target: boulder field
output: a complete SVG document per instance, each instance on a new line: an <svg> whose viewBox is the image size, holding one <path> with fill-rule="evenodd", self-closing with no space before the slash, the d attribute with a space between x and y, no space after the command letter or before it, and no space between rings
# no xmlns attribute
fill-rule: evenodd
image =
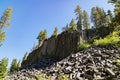
<svg viewBox="0 0 120 80"><path fill-rule="evenodd" d="M58 76L60 73L67 74L70 79L71 80L120 80L120 67L116 65L115 60L119 60L120 52L116 47L112 46L108 46L104 47L91 47L82 51L80 51L76 53L71 54L67 57L63 59L59 60L55 59L40 59L36 62L35 63L24 66L24 68L19 69L21 70L16 71L11 74L9 74L6 78L9 80L29 80L33 77L37 80L39 80L37 76L40 72L45 73L46 76L51 76L51 80L57 80Z"/></svg>

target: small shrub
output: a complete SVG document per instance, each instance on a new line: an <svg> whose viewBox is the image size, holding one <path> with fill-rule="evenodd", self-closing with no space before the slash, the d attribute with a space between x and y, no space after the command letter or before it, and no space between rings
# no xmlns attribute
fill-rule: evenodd
<svg viewBox="0 0 120 80"><path fill-rule="evenodd" d="M101 46L112 45L116 44L120 41L120 37L118 32L113 32L113 33L102 39L96 40L92 43L96 46Z"/></svg>
<svg viewBox="0 0 120 80"><path fill-rule="evenodd" d="M113 61L116 65L116 66L120 67L120 60L118 59Z"/></svg>
<svg viewBox="0 0 120 80"><path fill-rule="evenodd" d="M70 78L65 74L60 73L58 77L58 80L70 80Z"/></svg>
<svg viewBox="0 0 120 80"><path fill-rule="evenodd" d="M91 46L91 44L85 43L83 44L81 44L79 45L77 50L80 51L85 49Z"/></svg>
<svg viewBox="0 0 120 80"><path fill-rule="evenodd" d="M37 77L37 80L50 80L50 77L46 77L44 73L40 73ZM33 76L31 79L32 80L36 80Z"/></svg>

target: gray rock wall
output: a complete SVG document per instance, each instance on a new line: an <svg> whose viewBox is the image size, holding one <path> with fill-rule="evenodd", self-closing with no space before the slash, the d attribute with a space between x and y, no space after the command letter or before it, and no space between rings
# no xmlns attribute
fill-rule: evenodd
<svg viewBox="0 0 120 80"><path fill-rule="evenodd" d="M53 37L50 38L44 41L41 47L40 47L29 54L27 60L22 63L22 65L25 65L33 63L37 61L42 58L57 58L62 59L68 56L72 53L74 53L77 49L78 45L80 45L82 43L81 38L83 38L86 42L89 41L89 37L93 37L97 35L99 35L101 37L105 36L109 34L109 32L108 28L102 28L98 29L93 29L81 31L76 31L64 32L58 35L57 38ZM103 31L108 31L106 32ZM106 34L103 34L104 33Z"/></svg>

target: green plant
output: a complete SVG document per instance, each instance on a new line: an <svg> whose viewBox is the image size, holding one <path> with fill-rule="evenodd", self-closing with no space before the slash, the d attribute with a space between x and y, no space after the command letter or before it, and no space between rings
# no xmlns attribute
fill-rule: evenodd
<svg viewBox="0 0 120 80"><path fill-rule="evenodd" d="M49 76L50 77L46 77L44 73L40 73L37 77L37 80L50 80L52 78ZM36 80L33 76L31 79L32 80Z"/></svg>
<svg viewBox="0 0 120 80"><path fill-rule="evenodd" d="M116 66L120 67L120 60L118 59L113 61L116 65Z"/></svg>
<svg viewBox="0 0 120 80"><path fill-rule="evenodd" d="M58 77L58 80L70 80L70 77L69 79L68 75L60 73Z"/></svg>
<svg viewBox="0 0 120 80"><path fill-rule="evenodd" d="M84 43L79 45L77 50L80 51L85 49L91 46L92 45L88 43Z"/></svg>
<svg viewBox="0 0 120 80"><path fill-rule="evenodd" d="M0 62L0 80L3 80L5 77L7 73L8 60L7 58L3 58Z"/></svg>
<svg viewBox="0 0 120 80"><path fill-rule="evenodd" d="M113 32L113 33L109 35L102 39L96 40L94 40L93 44L96 46L101 46L112 45L116 44L120 41L120 37L118 32Z"/></svg>

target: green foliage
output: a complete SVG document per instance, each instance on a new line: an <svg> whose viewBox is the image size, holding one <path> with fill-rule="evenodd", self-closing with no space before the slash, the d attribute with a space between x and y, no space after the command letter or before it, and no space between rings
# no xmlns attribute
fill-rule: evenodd
<svg viewBox="0 0 120 80"><path fill-rule="evenodd" d="M2 79L6 76L7 72L8 60L7 58L3 58L0 62L0 80L4 80Z"/></svg>
<svg viewBox="0 0 120 80"><path fill-rule="evenodd" d="M43 32L43 40L47 39L47 33L46 28Z"/></svg>
<svg viewBox="0 0 120 80"><path fill-rule="evenodd" d="M56 26L52 36L55 37L59 36L58 35L58 28Z"/></svg>
<svg viewBox="0 0 120 80"><path fill-rule="evenodd" d="M50 78L52 77L45 77L45 74L41 73L37 76L37 80L52 80ZM33 76L31 79L32 80L36 80Z"/></svg>
<svg viewBox="0 0 120 80"><path fill-rule="evenodd" d="M90 28L89 17L88 13L84 10L83 13L83 25L85 30Z"/></svg>
<svg viewBox="0 0 120 80"><path fill-rule="evenodd" d="M85 49L91 46L91 44L87 43L82 43L84 44L80 44L78 47L77 51L80 51Z"/></svg>
<svg viewBox="0 0 120 80"><path fill-rule="evenodd" d="M69 79L68 75L60 73L58 77L58 80L70 80L70 77Z"/></svg>
<svg viewBox="0 0 120 80"><path fill-rule="evenodd" d="M10 69L10 72L14 72L14 71L19 69L19 62L17 62L17 59L13 59Z"/></svg>
<svg viewBox="0 0 120 80"><path fill-rule="evenodd" d="M93 43L95 39L99 39L99 35L94 35L96 36L90 36L88 40L88 42L92 44Z"/></svg>
<svg viewBox="0 0 120 80"><path fill-rule="evenodd" d="M5 32L2 32L0 29L0 43L3 42L5 38ZM1 45L2 44L0 44L0 45Z"/></svg>
<svg viewBox="0 0 120 80"><path fill-rule="evenodd" d="M72 19L69 26L70 26L69 29L69 31L76 30L77 30L77 27L75 23L74 19Z"/></svg>
<svg viewBox="0 0 120 80"><path fill-rule="evenodd" d="M91 11L91 20L93 23L96 29L97 28L98 28L102 26L106 26L106 21L107 23L106 19L106 15L105 11L101 8L97 7L93 7Z"/></svg>
<svg viewBox="0 0 120 80"><path fill-rule="evenodd" d="M116 66L120 67L120 59L117 59L113 61L116 65Z"/></svg>
<svg viewBox="0 0 120 80"><path fill-rule="evenodd" d="M43 42L47 37L47 33L46 28L44 31L40 31L40 32L37 38L39 42L39 44L40 46L42 42L43 44Z"/></svg>
<svg viewBox="0 0 120 80"><path fill-rule="evenodd" d="M12 7L10 7L6 10L5 11L3 15L0 19L0 45L2 41L3 43L5 36L5 32L3 30L5 27L10 26L10 22L12 10Z"/></svg>
<svg viewBox="0 0 120 80"><path fill-rule="evenodd" d="M17 64L17 68L18 70L21 66L21 61L19 60Z"/></svg>
<svg viewBox="0 0 120 80"><path fill-rule="evenodd" d="M21 65L25 65L25 61L27 60L28 54L27 52L26 52L23 57L22 60Z"/></svg>
<svg viewBox="0 0 120 80"><path fill-rule="evenodd" d="M51 80L51 76L45 77L47 76L43 73L41 73L37 76L37 80ZM58 76L58 79L56 80L70 80L70 77L69 79L68 75L60 73ZM33 76L31 79L32 80L36 80Z"/></svg>
<svg viewBox="0 0 120 80"><path fill-rule="evenodd" d="M120 33L120 25L117 26L116 25L114 30Z"/></svg>
<svg viewBox="0 0 120 80"><path fill-rule="evenodd" d="M75 11L77 18L76 17L77 23L77 30L82 30L82 20L83 14L81 9L79 5L78 4L75 10Z"/></svg>
<svg viewBox="0 0 120 80"><path fill-rule="evenodd" d="M112 45L116 44L120 41L120 37L118 32L113 32L113 33L102 39L96 40L92 43L95 44L93 45L100 46Z"/></svg>
<svg viewBox="0 0 120 80"><path fill-rule="evenodd" d="M109 2L114 4L115 8L114 9L115 18L114 16L112 23L111 22L110 27L111 29L116 31L120 32L120 1L116 0L109 0ZM111 27L112 27L113 28L111 28Z"/></svg>

